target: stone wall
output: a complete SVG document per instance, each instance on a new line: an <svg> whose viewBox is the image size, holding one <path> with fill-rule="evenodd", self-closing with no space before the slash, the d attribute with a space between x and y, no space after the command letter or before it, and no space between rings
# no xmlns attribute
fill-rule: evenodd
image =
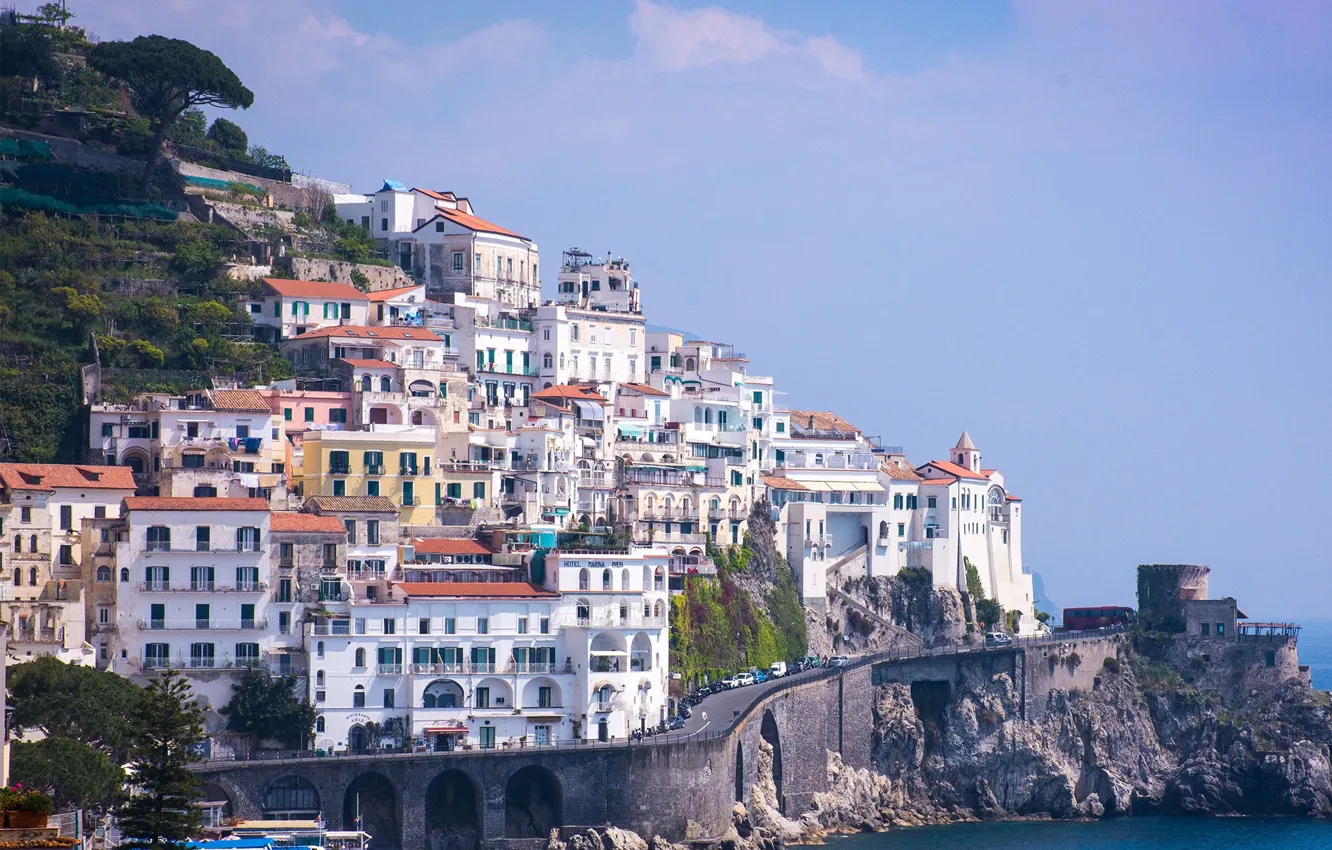
<svg viewBox="0 0 1332 850"><path fill-rule="evenodd" d="M1096 686L1097 679L1104 673L1106 658L1117 658L1125 637L1121 635L1110 635L1103 638L1082 638L1064 643L1049 644L1025 648L1026 717L1040 720L1049 701L1045 698L1054 690L1089 692ZM1016 676L1014 682L1022 682Z"/></svg>
<svg viewBox="0 0 1332 850"><path fill-rule="evenodd" d="M1286 681L1300 676L1296 638L1282 636L1215 639L1191 635L1186 639L1175 641L1170 648L1169 663L1180 672L1185 682L1228 703L1236 702L1277 687Z"/></svg>
<svg viewBox="0 0 1332 850"><path fill-rule="evenodd" d="M311 259L286 256L274 259L273 272L275 276L299 280L318 280L352 284L352 271L359 271L367 279L367 291L377 291L400 288L415 285L415 281L399 267L355 263L322 259Z"/></svg>
<svg viewBox="0 0 1332 850"><path fill-rule="evenodd" d="M0 127L0 135L45 142L49 144L55 160L63 164L76 167L137 177L141 175L145 164L143 160L122 156L113 152L86 145L74 139L5 127Z"/></svg>

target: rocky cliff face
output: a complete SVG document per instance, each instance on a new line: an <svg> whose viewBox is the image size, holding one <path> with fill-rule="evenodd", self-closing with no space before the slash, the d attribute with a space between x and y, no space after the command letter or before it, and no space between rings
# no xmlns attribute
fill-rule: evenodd
<svg viewBox="0 0 1332 850"><path fill-rule="evenodd" d="M891 577L840 579L836 588L840 593L830 593L823 622L810 619L807 628L812 653L818 645L818 654L826 654L877 651L905 644L904 638L917 645L933 646L963 642L977 635L968 630L966 612L961 594L951 588L934 588L928 575L916 576L907 571Z"/></svg>

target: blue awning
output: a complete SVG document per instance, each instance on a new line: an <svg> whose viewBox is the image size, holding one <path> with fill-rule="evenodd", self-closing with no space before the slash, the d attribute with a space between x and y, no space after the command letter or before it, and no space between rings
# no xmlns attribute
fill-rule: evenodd
<svg viewBox="0 0 1332 850"><path fill-rule="evenodd" d="M634 425L622 424L617 426L619 433L622 437L627 436L636 439L641 439L643 432L641 428Z"/></svg>

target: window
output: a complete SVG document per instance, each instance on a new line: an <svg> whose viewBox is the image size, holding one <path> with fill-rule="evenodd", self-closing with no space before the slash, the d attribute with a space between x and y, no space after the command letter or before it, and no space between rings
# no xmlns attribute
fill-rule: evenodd
<svg viewBox="0 0 1332 850"><path fill-rule="evenodd" d="M97 610L98 623L104 625L110 623L110 608L106 606L99 606Z"/></svg>
<svg viewBox="0 0 1332 850"><path fill-rule="evenodd" d="M541 617L539 623L539 630L541 634L550 634L550 620L546 617Z"/></svg>
<svg viewBox="0 0 1332 850"><path fill-rule="evenodd" d="M111 582L111 569L107 566L103 565L98 567L96 573L96 582Z"/></svg>
<svg viewBox="0 0 1332 850"><path fill-rule="evenodd" d="M490 697L490 688L486 687L476 687L474 694L474 708L489 708L491 704ZM493 726L491 730L493 733Z"/></svg>
<svg viewBox="0 0 1332 850"><path fill-rule="evenodd" d="M147 551L168 551L170 548L170 529L162 526L155 526L147 528Z"/></svg>
<svg viewBox="0 0 1332 850"><path fill-rule="evenodd" d="M1265 652L1265 666L1270 667L1274 667L1276 662L1275 652L1270 650Z"/></svg>
<svg viewBox="0 0 1332 850"><path fill-rule="evenodd" d="M528 634L528 618L524 617L520 617L517 622L518 624L518 634Z"/></svg>
<svg viewBox="0 0 1332 850"><path fill-rule="evenodd" d="M364 686L357 685L353 694L353 707L358 708L364 708L366 698ZM364 649L357 649L358 658L363 661ZM363 663L357 666L364 666Z"/></svg>
<svg viewBox="0 0 1332 850"><path fill-rule="evenodd" d="M381 496L380 487L380 482L377 480L370 480L366 482L366 496Z"/></svg>
<svg viewBox="0 0 1332 850"><path fill-rule="evenodd" d="M379 520L368 520L366 523L366 543L372 545L376 545L380 543L379 530Z"/></svg>
<svg viewBox="0 0 1332 850"><path fill-rule="evenodd" d="M355 529L356 531L356 525L354 520L348 519L343 522L346 533L346 537L348 544L355 544L356 540Z"/></svg>
<svg viewBox="0 0 1332 850"><path fill-rule="evenodd" d="M477 634L489 634L488 621L488 617L477 617Z"/></svg>
<svg viewBox="0 0 1332 850"><path fill-rule="evenodd" d="M329 423L340 423L345 424L347 421L347 409L335 408L329 410Z"/></svg>
<svg viewBox="0 0 1332 850"><path fill-rule="evenodd" d="M365 648L356 648L354 655L354 667L359 668L363 668L366 666L365 661Z"/></svg>
<svg viewBox="0 0 1332 850"><path fill-rule="evenodd" d="M64 566L69 566L73 564L72 549L72 545L62 544L58 550L58 564Z"/></svg>
<svg viewBox="0 0 1332 850"><path fill-rule="evenodd" d="M482 749L494 749L496 746L496 728L492 726L484 726L479 729L479 747Z"/></svg>
<svg viewBox="0 0 1332 850"><path fill-rule="evenodd" d="M392 618L384 618L382 624L383 630L383 634L388 635L396 634L395 633L396 620Z"/></svg>
<svg viewBox="0 0 1332 850"><path fill-rule="evenodd" d="M473 491L473 498L485 498L485 492L486 486L485 482L474 482Z"/></svg>
<svg viewBox="0 0 1332 850"><path fill-rule="evenodd" d="M73 524L72 505L62 505L60 508L60 530L73 530Z"/></svg>
<svg viewBox="0 0 1332 850"><path fill-rule="evenodd" d="M454 271L461 272L464 268L464 255L461 251L452 253L452 267ZM443 225L443 222L437 222L437 229L442 229Z"/></svg>
<svg viewBox="0 0 1332 850"><path fill-rule="evenodd" d="M1210 629L1210 624L1205 622L1200 624L1200 636L1208 636Z"/></svg>
<svg viewBox="0 0 1332 850"><path fill-rule="evenodd" d="M258 552L260 543L260 529L256 527L241 527L236 530L236 547L238 551Z"/></svg>
<svg viewBox="0 0 1332 850"><path fill-rule="evenodd" d="M897 523L897 537L905 537L905 523Z"/></svg>
<svg viewBox="0 0 1332 850"><path fill-rule="evenodd" d="M1225 637L1225 623L1216 623L1216 637Z"/></svg>
<svg viewBox="0 0 1332 850"><path fill-rule="evenodd" d="M383 708L394 708L396 700L396 691L391 688L386 688L383 693Z"/></svg>
<svg viewBox="0 0 1332 850"><path fill-rule="evenodd" d="M927 499L927 508L937 508L937 498L934 496L928 496Z"/></svg>

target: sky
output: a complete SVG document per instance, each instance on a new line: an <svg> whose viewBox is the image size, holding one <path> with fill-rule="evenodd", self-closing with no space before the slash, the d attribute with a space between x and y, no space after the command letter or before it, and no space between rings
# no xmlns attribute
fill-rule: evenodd
<svg viewBox="0 0 1332 850"><path fill-rule="evenodd" d="M322 0L69 0L77 22L104 40L159 32L216 51L255 93L254 107L236 116L254 142L285 155L296 170L373 191L385 177L470 197L478 214L531 237L541 246L548 294L560 251L573 245L630 259L649 321L736 344L759 374L773 374L795 408L833 410L918 463L945 456L964 428L1025 504L1024 556L1061 606L1133 603L1136 563L1208 563L1214 596L1235 595L1253 618L1325 615L1332 544L1318 489L1332 478L1328 428L1332 413L1332 5L1322 2L970 2L696 2L593 0L578 3L346 2Z"/></svg>

